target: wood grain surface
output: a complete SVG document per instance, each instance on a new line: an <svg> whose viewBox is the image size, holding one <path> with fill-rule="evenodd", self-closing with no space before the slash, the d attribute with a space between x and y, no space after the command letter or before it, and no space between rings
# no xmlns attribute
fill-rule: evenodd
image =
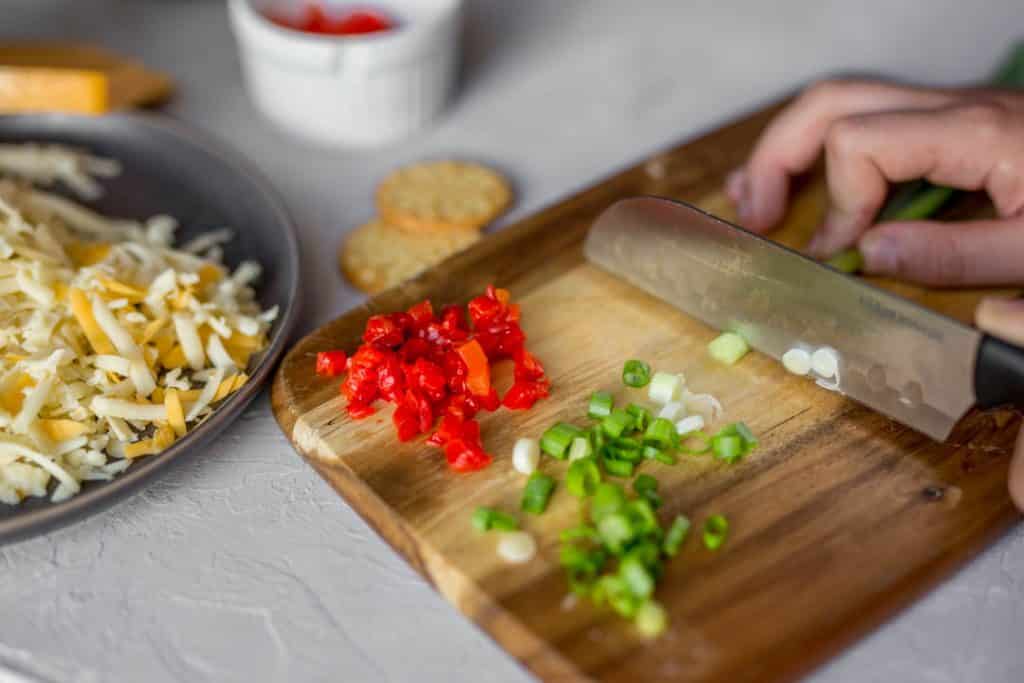
<svg viewBox="0 0 1024 683"><path fill-rule="evenodd" d="M741 160L773 111L767 110L653 158L502 231L406 285L383 294L305 337L285 358L273 386L273 408L281 426L301 455L439 591L535 674L544 680L675 681L777 681L794 679L913 600L992 541L1018 519L1005 489L1008 462L1019 419L1013 412L973 413L963 420L947 444L939 444L804 379L789 375L773 360L754 353L732 368L708 360L705 348L716 332L583 261L580 243L594 217L616 199L644 193L679 198L732 218L720 189L724 174ZM761 447L742 464L727 467L705 458L691 458L672 468L652 463L643 468L661 480L666 518L683 512L699 523L712 512L730 517L733 536L718 553L707 552L692 538L669 566L655 596L671 611L671 628L662 638L646 642L618 617L583 604L565 609L566 582L558 566L558 532L577 520L577 500L559 489L547 514L524 521L541 546L537 558L523 566L504 565L495 555L496 536L473 533L469 515L478 504L516 511L524 480L510 465L514 439L539 433L557 419L579 420L590 392L602 387L627 396L618 379L624 358L646 358L659 368L684 372L694 390L712 392L724 402L728 420L745 420L761 438ZM369 314L402 309L426 297L438 304L466 301L492 282L509 289L522 304L524 329L553 381L553 396L526 413L502 411L482 417L483 442L497 457L491 468L468 476L450 473L439 452L418 441L400 445L392 435L389 408L362 422L346 418L336 381L316 378L313 367L316 351L339 347L353 351ZM800 246L822 214L826 199L820 176L803 183L779 239ZM903 284L881 283L941 311L968 321L979 291L927 292ZM566 465L548 459L541 468L561 480ZM984 211L983 203L967 203L960 212Z"/></svg>

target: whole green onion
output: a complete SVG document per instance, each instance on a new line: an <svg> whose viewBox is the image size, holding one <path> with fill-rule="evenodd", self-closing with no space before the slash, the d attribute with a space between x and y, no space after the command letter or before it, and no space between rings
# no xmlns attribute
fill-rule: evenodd
<svg viewBox="0 0 1024 683"><path fill-rule="evenodd" d="M596 460L593 456L575 460L570 465L566 477L566 487L571 494L577 497L582 498L593 495L597 487L601 482L601 473Z"/></svg>
<svg viewBox="0 0 1024 683"><path fill-rule="evenodd" d="M716 550L723 545L728 535L729 527L729 522L725 517L719 514L715 514L707 518L704 524L702 533L704 546L710 550Z"/></svg>
<svg viewBox="0 0 1024 683"><path fill-rule="evenodd" d="M879 215L878 221L900 221L921 220L932 216L950 201L956 193L952 188L933 185L923 179L902 184L893 191ZM995 72L990 81L991 86L1014 89L1024 87L1024 42L1015 45L1008 56ZM827 264L843 272L852 273L859 272L863 265L863 259L858 249L849 248L827 260Z"/></svg>
<svg viewBox="0 0 1024 683"><path fill-rule="evenodd" d="M651 366L642 360L627 360L623 367L622 380L627 387L640 388L645 386L650 382L651 374Z"/></svg>
<svg viewBox="0 0 1024 683"><path fill-rule="evenodd" d="M478 507L474 512L472 516L472 525L477 531L484 532L492 530L505 531L511 531L519 528L519 524L518 520L507 514L488 507Z"/></svg>
<svg viewBox="0 0 1024 683"><path fill-rule="evenodd" d="M534 472L527 481L521 501L521 509L525 512L538 515L543 513L547 507L551 496L556 486L556 481L551 477L540 472Z"/></svg>
<svg viewBox="0 0 1024 683"><path fill-rule="evenodd" d="M543 433L540 443L541 450L551 456L557 459L564 459L568 457L568 451L574 438L578 437L583 435L582 431L572 425L560 422L550 428Z"/></svg>
<svg viewBox="0 0 1024 683"><path fill-rule="evenodd" d="M588 407L588 417L595 419L602 419L608 416L611 412L614 406L614 400L611 394L607 392L599 391L591 395Z"/></svg>

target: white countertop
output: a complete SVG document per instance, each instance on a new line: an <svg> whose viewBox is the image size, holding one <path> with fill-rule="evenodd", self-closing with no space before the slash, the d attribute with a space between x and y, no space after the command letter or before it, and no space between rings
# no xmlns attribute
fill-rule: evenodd
<svg viewBox="0 0 1024 683"><path fill-rule="evenodd" d="M371 216L373 185L392 166L431 156L467 156L496 163L516 180L518 199L507 223L657 150L712 127L820 74L836 70L874 71L922 81L964 81L985 75L1013 39L1024 33L1019 0L894 2L653 0L636 4L612 0L470 1L466 78L460 99L441 124L402 146L369 152L324 151L305 146L276 131L256 114L245 97L223 3L216 0L5 0L0 30L2 38L61 37L95 41L136 56L174 76L180 88L169 112L219 136L257 164L275 184L296 218L303 247L305 331L363 300L337 274L333 250L342 234ZM293 451L273 420L265 393L207 452L196 453L128 502L58 532L0 549L0 681L367 681L454 680L529 681L529 675L426 585ZM1024 528L1019 528L924 600L810 677L814 683L862 683L870 681L1024 681Z"/></svg>

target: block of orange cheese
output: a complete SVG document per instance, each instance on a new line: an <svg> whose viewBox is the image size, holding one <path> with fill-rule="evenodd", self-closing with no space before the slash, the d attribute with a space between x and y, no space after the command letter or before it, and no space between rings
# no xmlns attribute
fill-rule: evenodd
<svg viewBox="0 0 1024 683"><path fill-rule="evenodd" d="M111 110L152 104L162 101L171 93L171 82L165 75L155 72L134 61L95 46L72 43L0 43L0 113L55 111L94 114Z"/></svg>

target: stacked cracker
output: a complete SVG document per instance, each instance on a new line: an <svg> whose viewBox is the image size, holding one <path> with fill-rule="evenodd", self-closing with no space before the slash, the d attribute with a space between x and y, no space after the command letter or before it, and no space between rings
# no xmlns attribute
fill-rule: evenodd
<svg viewBox="0 0 1024 683"><path fill-rule="evenodd" d="M507 180L497 172L478 164L454 161L423 162L399 169L384 179L377 189L376 200L379 217L355 229L343 244L339 256L342 271L355 286L368 293L376 293L405 281L475 243L481 238L481 230L510 204L512 194Z"/></svg>

